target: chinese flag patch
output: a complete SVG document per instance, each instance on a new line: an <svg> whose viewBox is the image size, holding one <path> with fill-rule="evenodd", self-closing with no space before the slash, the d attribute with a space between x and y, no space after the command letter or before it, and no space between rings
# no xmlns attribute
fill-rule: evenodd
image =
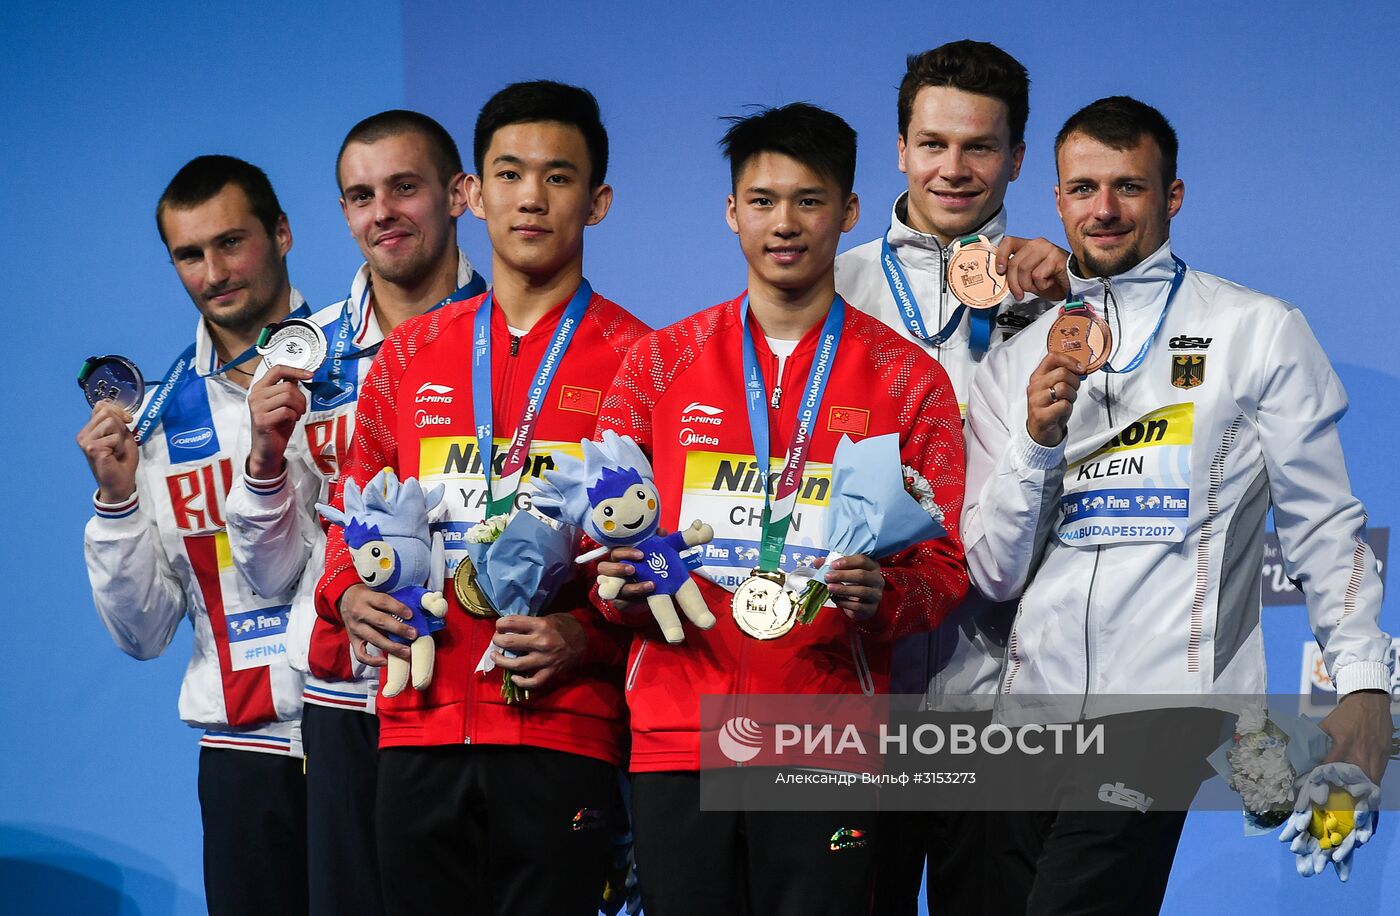
<svg viewBox="0 0 1400 916"><path fill-rule="evenodd" d="M867 435L869 421L869 411L864 409L850 407L832 406L829 411L827 428L829 431L847 433L859 436Z"/></svg>
<svg viewBox="0 0 1400 916"><path fill-rule="evenodd" d="M599 412L601 403L601 390L566 385L561 388L559 403L559 409L588 414L596 416Z"/></svg>

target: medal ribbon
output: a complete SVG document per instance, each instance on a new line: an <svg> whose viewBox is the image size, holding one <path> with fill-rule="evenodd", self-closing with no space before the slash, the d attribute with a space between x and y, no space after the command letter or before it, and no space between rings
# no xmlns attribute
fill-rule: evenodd
<svg viewBox="0 0 1400 916"><path fill-rule="evenodd" d="M524 409L505 457L500 480L491 479L494 456L491 375L491 344L490 319L494 296L489 296L476 312L473 330L472 387L473 413L478 448L488 495L487 518L510 512L523 471L542 403L573 336L591 300L592 291L587 279L582 279L579 287L567 306L533 379Z"/></svg>
<svg viewBox="0 0 1400 916"><path fill-rule="evenodd" d="M1162 326L1173 299L1179 290L1183 282L1186 269L1186 264L1174 255L1174 273L1166 301L1159 315L1152 331L1137 353L1127 366L1121 369L1114 368L1106 362L1102 368L1106 372L1118 374L1125 374L1134 370L1143 362L1150 348Z"/></svg>
<svg viewBox="0 0 1400 916"><path fill-rule="evenodd" d="M764 486L764 508L761 520L761 550L759 568L770 573L779 571L781 554L791 522L800 484L810 448L812 429L816 420L841 338L846 304L839 295L835 297L825 319L787 451L786 461L774 488L769 485L769 452L768 399L747 319L749 301L746 294L739 310L743 335L743 366L746 390L746 404L755 456Z"/></svg>
<svg viewBox="0 0 1400 916"><path fill-rule="evenodd" d="M888 286L899 308L900 315L907 329L918 339L936 346L942 346L953 334L967 309L965 304L960 304L944 327L935 334L929 335L924 326L921 312L902 266L889 243L887 234L881 243L881 261ZM983 354L988 349L995 309L973 310L970 322L969 348ZM977 241L976 235L957 240L961 243Z"/></svg>
<svg viewBox="0 0 1400 916"><path fill-rule="evenodd" d="M350 352L345 352L355 333L349 327L351 312L347 305L334 326L334 334L327 332L328 340L333 340L328 358L332 363L329 373L332 383L338 383L344 371L338 367L340 362L375 356L382 345L382 341ZM449 305L471 299L487 290L486 282L479 273L473 272L471 279L437 304L426 310L424 314L430 313ZM371 288L367 286L362 296L359 313L364 314L365 299L370 295ZM344 326L344 344L340 343L342 326Z"/></svg>
<svg viewBox="0 0 1400 916"><path fill-rule="evenodd" d="M140 417L134 429L134 435L138 442L144 442L148 433L157 425L171 402L171 395L194 367L196 344L191 344L177 358L168 370L163 380ZM239 355L217 367L210 375L219 375L256 354L258 348L256 343ZM301 306L289 314L287 318L306 318L310 313L310 305L304 302Z"/></svg>

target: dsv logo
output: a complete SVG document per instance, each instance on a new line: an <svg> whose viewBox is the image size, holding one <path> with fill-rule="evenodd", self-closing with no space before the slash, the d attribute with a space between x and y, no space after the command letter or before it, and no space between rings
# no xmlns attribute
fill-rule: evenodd
<svg viewBox="0 0 1400 916"><path fill-rule="evenodd" d="M745 763L753 759L762 749L763 730L756 721L746 717L732 717L724 724L718 734L718 742L720 749L728 759L736 763Z"/></svg>

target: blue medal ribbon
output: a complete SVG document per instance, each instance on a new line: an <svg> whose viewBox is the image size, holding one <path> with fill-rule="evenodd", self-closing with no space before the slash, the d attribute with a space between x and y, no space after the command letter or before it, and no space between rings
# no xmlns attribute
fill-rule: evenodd
<svg viewBox="0 0 1400 916"><path fill-rule="evenodd" d="M506 456L498 496L493 492L492 473L494 451L491 367L491 316L494 294L483 302L473 317L472 401L478 453L482 466L488 501L487 518L510 511L543 400L592 298L591 284L582 278L579 287L567 306L532 381L525 407Z"/></svg>
<svg viewBox="0 0 1400 916"><path fill-rule="evenodd" d="M1106 362L1102 368L1106 372L1117 374L1125 374L1134 370L1144 361L1149 350L1164 323L1165 318L1175 296L1181 287L1187 267L1183 261L1173 255L1174 267L1174 273L1166 301L1149 336L1144 342L1137 353L1127 366L1121 369L1116 369Z"/></svg>
<svg viewBox="0 0 1400 916"><path fill-rule="evenodd" d="M887 234L881 241L881 262L890 291L894 298L905 326L913 336L934 346L941 346L953 335L968 307L960 303L945 326L935 334L928 334L923 322L922 314L902 266L889 243ZM970 320L969 347L978 353L985 353L989 347L995 309L974 310Z"/></svg>
<svg viewBox="0 0 1400 916"><path fill-rule="evenodd" d="M778 478L776 493L778 517L774 518L774 494L769 484L769 451L768 398L751 333L747 323L749 300L747 293L740 306L740 318L743 337L743 367L746 391L746 404L755 456L764 488L764 508L761 521L761 551L759 569L770 572L778 572L781 553L791 521L793 505L810 449L811 435L830 376L842 334L846 304L839 295L834 298L823 325L801 404L788 445L786 462Z"/></svg>
<svg viewBox="0 0 1400 916"><path fill-rule="evenodd" d="M172 364L135 426L134 433L138 443L145 441L147 435L159 422L172 401L171 395L194 368L196 344L191 344ZM210 375L219 375L256 354L258 348L256 343L239 355L215 368ZM310 305L304 302L302 306L290 313L287 318L304 318L310 315Z"/></svg>

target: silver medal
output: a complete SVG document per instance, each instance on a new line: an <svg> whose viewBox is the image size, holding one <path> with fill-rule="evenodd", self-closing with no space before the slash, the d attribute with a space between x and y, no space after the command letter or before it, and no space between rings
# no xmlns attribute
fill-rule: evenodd
<svg viewBox="0 0 1400 916"><path fill-rule="evenodd" d="M264 340L259 342L258 351L268 368L282 365L313 372L323 363L327 352L327 342L321 328L313 322L305 319L291 318L271 327Z"/></svg>
<svg viewBox="0 0 1400 916"><path fill-rule="evenodd" d="M129 413L134 413L140 406L144 398L145 384L140 370L132 361L117 355L92 356L84 362L78 377L78 384L84 391L88 404L93 407L102 400L112 400Z"/></svg>
<svg viewBox="0 0 1400 916"><path fill-rule="evenodd" d="M732 599L732 609L735 622L746 635L761 640L769 640L783 636L792 629L796 621L796 608L781 581L781 574L767 574L757 570L736 589Z"/></svg>

